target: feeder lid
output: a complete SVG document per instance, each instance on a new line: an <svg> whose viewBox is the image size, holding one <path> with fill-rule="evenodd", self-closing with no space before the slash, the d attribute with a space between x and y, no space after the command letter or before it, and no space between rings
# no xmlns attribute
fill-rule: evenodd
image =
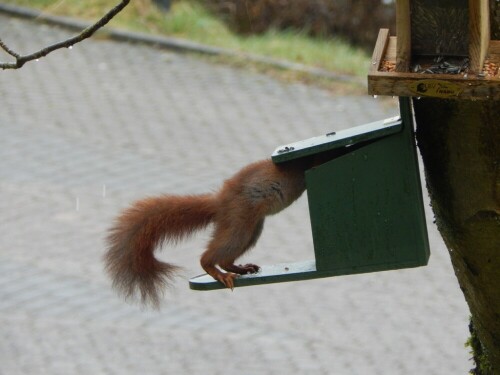
<svg viewBox="0 0 500 375"><path fill-rule="evenodd" d="M281 146L276 149L272 155L273 162L278 163L292 160L321 153L327 151L343 147L348 147L366 141L377 139L389 135L394 134L402 130L402 121L400 116L397 116L347 129L334 132Z"/></svg>

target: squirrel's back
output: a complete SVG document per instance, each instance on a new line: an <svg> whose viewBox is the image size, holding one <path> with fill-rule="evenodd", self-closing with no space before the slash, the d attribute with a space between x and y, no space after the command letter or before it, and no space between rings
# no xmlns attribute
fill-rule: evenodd
<svg viewBox="0 0 500 375"><path fill-rule="evenodd" d="M231 178L225 181L219 194L219 201L223 206L225 202L241 202L248 203L256 208L259 208L259 214L265 216L274 214L279 212L288 206L301 196L305 189L304 167L300 164L294 163L275 164L270 160L263 160L247 165Z"/></svg>

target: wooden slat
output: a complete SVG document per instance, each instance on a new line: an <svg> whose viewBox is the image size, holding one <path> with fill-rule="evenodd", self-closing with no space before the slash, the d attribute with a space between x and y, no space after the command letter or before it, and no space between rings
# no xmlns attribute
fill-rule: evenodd
<svg viewBox="0 0 500 375"><path fill-rule="evenodd" d="M386 54L384 58L384 60L394 62L396 61L397 45L397 37L393 36L390 36L388 44L386 50Z"/></svg>
<svg viewBox="0 0 500 375"><path fill-rule="evenodd" d="M375 71L375 72L379 70L381 65L382 59L385 54L389 38L389 29L380 29L374 49L372 57L372 62L370 68L370 72Z"/></svg>
<svg viewBox="0 0 500 375"><path fill-rule="evenodd" d="M500 100L500 78L489 79L469 74L469 78L465 78L461 75L433 74L405 73L385 72L377 72L369 75L368 80L368 91L370 95L406 96L417 97L435 97L453 99ZM430 88L428 91L417 90L420 83ZM437 85L441 88L438 90L434 89Z"/></svg>
<svg viewBox="0 0 500 375"><path fill-rule="evenodd" d="M490 42L488 55L500 55L500 40L491 40Z"/></svg>
<svg viewBox="0 0 500 375"><path fill-rule="evenodd" d="M397 42L396 65L396 71L401 72L405 72L409 71L411 56L411 33L410 10L410 0L397 0L396 7L396 26Z"/></svg>
<svg viewBox="0 0 500 375"><path fill-rule="evenodd" d="M469 31L470 35L469 44L470 69L474 72L481 72L488 48L490 39L489 5L489 0L469 0Z"/></svg>

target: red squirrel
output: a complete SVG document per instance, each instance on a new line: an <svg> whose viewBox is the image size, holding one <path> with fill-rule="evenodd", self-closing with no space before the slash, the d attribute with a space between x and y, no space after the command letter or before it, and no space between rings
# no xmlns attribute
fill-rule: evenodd
<svg viewBox="0 0 500 375"><path fill-rule="evenodd" d="M316 164L306 159L276 164L270 159L250 164L225 181L219 191L211 194L179 196L175 195L166 195L144 199L135 203L118 217L107 238L108 249L104 257L106 268L116 289L127 298L139 293L142 303L158 307L162 290L179 269L174 265L160 261L154 257L154 250L164 242L174 243L213 223L213 235L200 259L202 267L207 273L227 287L233 289L235 276L259 271L259 266L254 264L236 265L235 261L247 251L255 245L263 229L265 217L280 212L300 197L305 189L305 170Z"/></svg>

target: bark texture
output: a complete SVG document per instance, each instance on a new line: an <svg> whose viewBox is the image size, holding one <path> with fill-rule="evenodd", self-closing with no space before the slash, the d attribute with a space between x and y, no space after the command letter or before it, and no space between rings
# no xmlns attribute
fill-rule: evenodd
<svg viewBox="0 0 500 375"><path fill-rule="evenodd" d="M422 98L414 101L414 105L417 128L417 140L426 171L426 179L437 224L448 248L457 278L470 309L475 330L492 368L492 374L500 374L500 174L500 101L465 101Z"/></svg>

